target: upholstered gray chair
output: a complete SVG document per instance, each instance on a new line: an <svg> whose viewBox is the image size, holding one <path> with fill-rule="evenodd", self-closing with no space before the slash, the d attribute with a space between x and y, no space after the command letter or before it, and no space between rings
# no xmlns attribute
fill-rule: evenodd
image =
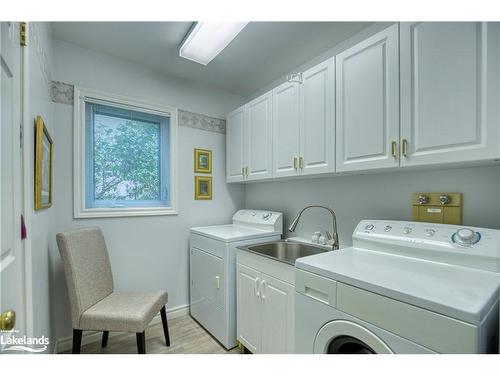
<svg viewBox="0 0 500 375"><path fill-rule="evenodd" d="M160 311L166 344L170 346L167 318L165 306L168 300L168 295L166 291L159 291L142 293L134 292L114 292L112 273L104 236L99 228L95 227L76 230L57 234L57 241L64 268L69 295L73 330L73 353L80 353L82 334L83 330L103 331L102 342L102 348L107 345L109 331L135 332L139 354L145 354L145 329L156 314Z"/></svg>

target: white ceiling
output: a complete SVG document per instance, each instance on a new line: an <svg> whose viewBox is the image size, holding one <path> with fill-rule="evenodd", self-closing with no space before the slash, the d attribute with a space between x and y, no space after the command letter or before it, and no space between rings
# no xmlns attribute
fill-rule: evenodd
<svg viewBox="0 0 500 375"><path fill-rule="evenodd" d="M295 68L372 24L364 22L251 22L212 62L205 66L178 57L178 47L191 26L192 22L52 22L53 37L86 48L107 53L148 67L156 71L216 87L232 93L246 97L283 76Z"/></svg>

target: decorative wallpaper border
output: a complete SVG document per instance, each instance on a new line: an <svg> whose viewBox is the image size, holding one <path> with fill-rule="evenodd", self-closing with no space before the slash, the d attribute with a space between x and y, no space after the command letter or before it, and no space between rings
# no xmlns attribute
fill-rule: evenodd
<svg viewBox="0 0 500 375"><path fill-rule="evenodd" d="M217 133L224 134L226 133L226 121L223 119L216 118L201 114L183 110L178 108L178 125ZM56 103L67 104L73 105L74 95L74 85L56 81L52 81L52 101Z"/></svg>
<svg viewBox="0 0 500 375"><path fill-rule="evenodd" d="M181 126L189 127L198 129L208 131L224 134L226 133L226 121L223 119L216 118L200 114L178 109L178 124Z"/></svg>
<svg viewBox="0 0 500 375"><path fill-rule="evenodd" d="M56 81L52 81L52 101L56 103L67 104L73 104L74 92L74 86L66 83Z"/></svg>

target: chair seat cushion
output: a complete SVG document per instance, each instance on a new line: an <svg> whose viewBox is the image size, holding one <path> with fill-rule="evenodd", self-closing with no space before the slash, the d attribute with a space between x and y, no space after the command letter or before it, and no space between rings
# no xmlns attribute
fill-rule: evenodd
<svg viewBox="0 0 500 375"><path fill-rule="evenodd" d="M110 331L133 332L143 332L153 318L168 301L168 295L166 291L155 291L153 292L113 292L109 295L88 309L81 315L79 328L85 330Z"/></svg>

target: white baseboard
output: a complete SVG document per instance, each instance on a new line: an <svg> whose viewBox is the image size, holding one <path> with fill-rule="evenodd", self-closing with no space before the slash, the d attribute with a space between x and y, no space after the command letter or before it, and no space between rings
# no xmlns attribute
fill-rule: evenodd
<svg viewBox="0 0 500 375"><path fill-rule="evenodd" d="M72 336L68 336L57 340L54 346L53 354L61 353L72 349ZM189 314L189 304L167 309L167 313L168 319L171 319L187 315ZM102 337L102 332L98 331L84 331L82 338L82 346L91 343L100 341ZM161 317L159 313L151 321L148 326L152 326L161 323ZM122 334L122 332L109 332L109 339L116 335Z"/></svg>

